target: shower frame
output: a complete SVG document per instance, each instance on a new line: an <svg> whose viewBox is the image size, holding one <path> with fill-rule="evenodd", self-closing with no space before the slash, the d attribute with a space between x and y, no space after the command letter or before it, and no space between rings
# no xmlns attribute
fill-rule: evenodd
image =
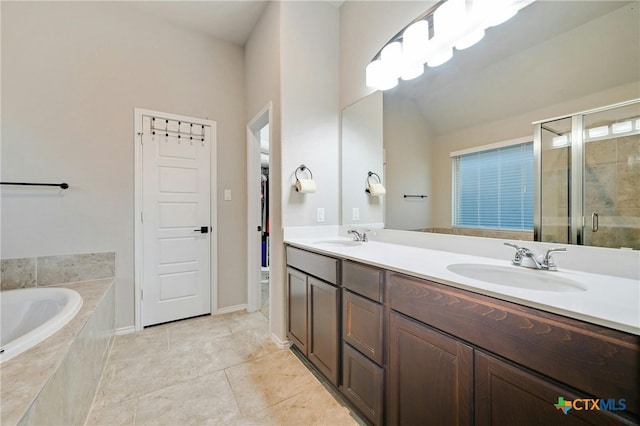
<svg viewBox="0 0 640 426"><path fill-rule="evenodd" d="M585 187L584 175L585 163L585 139L584 116L640 103L640 97L631 100L570 114L533 122L534 128L534 183L534 241L542 241L542 131L545 124L562 120L571 119L570 159L569 188L570 197L568 209L569 225L569 244L585 245L585 205L584 201Z"/></svg>

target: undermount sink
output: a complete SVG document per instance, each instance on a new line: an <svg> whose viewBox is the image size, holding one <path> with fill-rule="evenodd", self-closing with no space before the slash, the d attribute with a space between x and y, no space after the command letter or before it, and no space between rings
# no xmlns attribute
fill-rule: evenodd
<svg viewBox="0 0 640 426"><path fill-rule="evenodd" d="M330 247L352 247L361 246L363 242L351 240L346 240L336 239L334 240L322 240L314 242L314 244L319 245Z"/></svg>
<svg viewBox="0 0 640 426"><path fill-rule="evenodd" d="M451 272L465 277L498 285L521 289L550 292L573 292L586 291L585 287L577 282L563 277L554 276L554 272L513 267L481 264L452 264L446 267Z"/></svg>

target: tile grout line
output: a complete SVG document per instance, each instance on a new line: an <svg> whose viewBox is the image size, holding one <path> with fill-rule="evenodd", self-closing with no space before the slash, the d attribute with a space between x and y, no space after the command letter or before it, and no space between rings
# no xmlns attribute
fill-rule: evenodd
<svg viewBox="0 0 640 426"><path fill-rule="evenodd" d="M232 385L228 376L227 369L222 370L225 376L225 378L233 396L236 406L238 410L239 416L237 420L239 420L245 417L240 407L240 405L236 396L236 393Z"/></svg>
<svg viewBox="0 0 640 426"><path fill-rule="evenodd" d="M138 417L140 407L141 399L152 393L160 392L174 386L214 374L219 374L220 370L224 373L226 382L231 392L238 411L237 417L231 421L237 421L243 419L247 419L256 414L268 410L273 409L273 407L286 402L303 394L309 392L310 389L315 389L319 384L322 391L329 393L332 399L337 400L334 396L324 388L324 384L316 377L294 353L288 352L297 360L297 364L305 371L305 374L310 374L314 379L314 383L307 386L295 393L257 410L245 414L241 409L238 400L238 391L234 389L231 383L229 372L231 368L249 364L286 350L287 348L280 349L271 342L269 342L269 346L273 346L274 350L262 351L252 351L261 355L237 363L206 374L201 374L199 370L197 376L193 378L176 382L155 390L147 392L141 395L136 395L120 401L105 405L104 407L129 401L133 404L132 408L133 414L133 425L139 424L140 420ZM229 336L238 336L242 333L255 329L255 332L261 331L261 327L248 327L233 331L229 325L242 324L242 321L231 320L225 317L224 328L229 331ZM175 341L175 337L180 335L180 331L168 326L164 331L165 333L167 351L170 351L174 346L179 348L179 339ZM110 351L107 363L112 359L113 351ZM261 341L257 345L262 347L265 342ZM171 332L177 332L177 336L171 336ZM91 411L95 408L95 398L94 400ZM189 348L189 353L193 354L193 348ZM338 401L338 406L346 407ZM249 320L249 324L254 323Z"/></svg>
<svg viewBox="0 0 640 426"><path fill-rule="evenodd" d="M108 354L101 372L100 378L96 387L96 390L92 400L90 408L84 423L84 426L86 426L90 418L92 413L96 407L95 404L96 400L98 397L99 391L102 385L105 373L110 360L112 356L112 351L116 336L114 335L110 345Z"/></svg>

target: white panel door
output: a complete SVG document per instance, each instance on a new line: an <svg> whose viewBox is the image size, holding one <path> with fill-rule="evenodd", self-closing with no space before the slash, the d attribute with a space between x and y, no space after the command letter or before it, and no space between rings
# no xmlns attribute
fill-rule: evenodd
<svg viewBox="0 0 640 426"><path fill-rule="evenodd" d="M143 234L142 273L142 325L145 326L211 313L211 253L210 234L211 127L192 124L164 118L143 116L142 155L142 230Z"/></svg>

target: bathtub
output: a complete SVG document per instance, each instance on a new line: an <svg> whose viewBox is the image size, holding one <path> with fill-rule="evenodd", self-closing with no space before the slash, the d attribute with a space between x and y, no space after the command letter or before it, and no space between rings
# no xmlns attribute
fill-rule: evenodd
<svg viewBox="0 0 640 426"><path fill-rule="evenodd" d="M40 287L5 291L0 292L0 322L1 326L0 337L0 363L11 359L47 338L66 325L82 307L83 299L77 291L65 288Z"/></svg>

